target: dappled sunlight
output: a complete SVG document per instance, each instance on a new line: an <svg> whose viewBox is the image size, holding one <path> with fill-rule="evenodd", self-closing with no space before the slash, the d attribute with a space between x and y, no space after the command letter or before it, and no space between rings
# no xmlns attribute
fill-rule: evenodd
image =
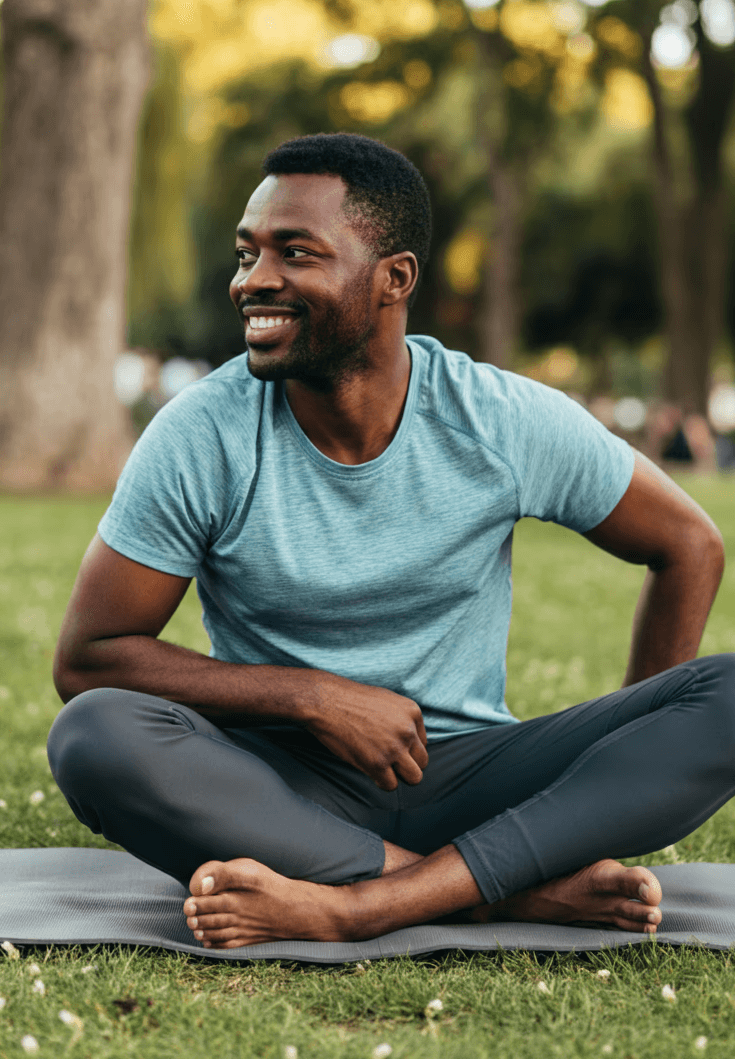
<svg viewBox="0 0 735 1059"><path fill-rule="evenodd" d="M319 63L321 52L334 31L321 6L309 0L255 0L247 5L242 5L239 22L230 19L222 26L226 31L198 41L184 60L184 76L187 87L193 92L210 92L253 71L283 60L302 58L314 66Z"/></svg>
<svg viewBox="0 0 735 1059"><path fill-rule="evenodd" d="M596 24L595 31L598 40L624 57L631 60L637 60L642 53L643 43L639 34L625 24L622 20L612 16L605 16Z"/></svg>
<svg viewBox="0 0 735 1059"><path fill-rule="evenodd" d="M556 27L550 6L524 0L514 0L513 3L504 4L500 12L500 26L503 34L519 48L528 48L552 55L561 55L563 48L563 36Z"/></svg>
<svg viewBox="0 0 735 1059"><path fill-rule="evenodd" d="M378 0L368 5L358 5L351 33L345 33L317 0L250 0L246 4L234 0L159 0L150 15L150 29L155 39L174 45L181 55L184 83L191 93L213 93L237 79L281 61L300 59L315 69L370 61L377 56L381 40L417 38L430 33L437 24L438 14L430 0L414 0L401 4ZM352 37L350 57L344 62L342 57L350 47Z"/></svg>
<svg viewBox="0 0 735 1059"><path fill-rule="evenodd" d="M386 121L411 101L411 94L405 85L392 79L373 83L354 83L346 85L340 90L339 98L342 105L354 120L370 124L380 124Z"/></svg>
<svg viewBox="0 0 735 1059"><path fill-rule="evenodd" d="M444 259L445 274L450 286L456 293L464 295L472 294L478 289L481 279L481 268L487 245L486 237L475 228L467 228L457 234L451 241L445 252Z"/></svg>
<svg viewBox="0 0 735 1059"><path fill-rule="evenodd" d="M609 71L606 76L604 93L601 102L602 113L609 124L613 127L634 130L647 127L653 121L653 106L645 82L641 76L630 70L622 68L616 68Z"/></svg>

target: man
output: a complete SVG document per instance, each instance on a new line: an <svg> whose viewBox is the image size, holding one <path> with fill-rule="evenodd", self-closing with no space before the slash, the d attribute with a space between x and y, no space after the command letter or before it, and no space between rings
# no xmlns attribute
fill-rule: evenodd
<svg viewBox="0 0 735 1059"><path fill-rule="evenodd" d="M188 925L205 947L233 947L278 938L361 939L458 911L477 919L590 920L632 931L655 932L662 892L651 871L610 860L658 849L692 831L733 795L733 655L694 659L723 568L722 538L706 514L663 474L561 393L449 351L427 336L405 338L406 315L428 255L431 211L423 179L403 156L366 137L338 134L299 138L271 152L238 229L231 297L244 321L247 352L188 388L158 414L137 445L81 567L61 632L55 665L56 688L66 702L49 735L49 760L58 783L81 821L191 887L184 908ZM622 559L649 566L636 618L624 689L557 714L517 724L503 703L513 524L525 515L561 522ZM195 575L212 648L209 658L157 639Z"/></svg>

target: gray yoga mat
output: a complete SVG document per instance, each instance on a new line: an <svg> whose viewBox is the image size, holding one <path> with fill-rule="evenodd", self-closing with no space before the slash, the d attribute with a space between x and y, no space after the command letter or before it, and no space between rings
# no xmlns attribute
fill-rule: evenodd
<svg viewBox="0 0 735 1059"><path fill-rule="evenodd" d="M549 952L588 951L647 941L650 935L590 928L525 923L463 924L430 924L406 928L372 940L349 943L284 941L225 950L204 949L192 936L185 923L181 905L188 892L172 878L122 852L84 848L0 850L0 939L28 945L117 943L156 947L225 960L280 959L316 963L337 963L457 949L470 952L515 949ZM735 864L693 863L653 867L664 891L663 920L656 936L659 942L677 945L696 944L715 949L726 949L735 943Z"/></svg>

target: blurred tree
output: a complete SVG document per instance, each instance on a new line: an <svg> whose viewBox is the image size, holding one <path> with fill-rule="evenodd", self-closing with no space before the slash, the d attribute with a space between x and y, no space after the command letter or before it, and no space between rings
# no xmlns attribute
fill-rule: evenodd
<svg viewBox="0 0 735 1059"><path fill-rule="evenodd" d="M731 123L735 90L735 57L732 40L715 42L705 16L707 0L699 5L689 0L662 5L659 0L618 0L614 14L601 14L594 28L601 52L601 68L607 75L625 68L638 71L646 81L652 105L651 153L653 176L653 196L658 220L659 278L668 354L662 379L664 396L686 412L706 413L712 355L721 339L725 323L725 293L728 264L728 237L724 153L725 137ZM687 61L669 70L656 60L656 34L664 30L669 40L690 52ZM730 0L715 0L721 15L735 17Z"/></svg>
<svg viewBox="0 0 735 1059"><path fill-rule="evenodd" d="M16 490L107 489L113 485L132 438L129 419L113 391L113 365L124 339L126 250L132 170L138 114L149 76L145 0L6 0L1 4L4 86L0 191L0 485Z"/></svg>
<svg viewBox="0 0 735 1059"><path fill-rule="evenodd" d="M291 135L342 129L372 134L406 153L426 176L434 205L435 234L432 258L409 325L430 332L474 356L508 366L520 344L567 341L598 361L595 385L603 387L611 338L637 344L661 325L660 299L669 352L666 393L687 406L703 407L709 353L721 326L725 251L723 145L729 109L732 49L716 45L706 36L695 0L619 0L605 4L566 0L415 0L402 6L385 0L198 0L183 10L168 0L155 0L153 30L180 65L177 88L169 76L155 87L144 124L145 151L168 154L166 165L141 161L139 210L133 251L140 280L132 288L131 338L136 342L219 362L243 345L226 293L233 222L260 176L259 163L266 151ZM661 20L693 13L694 58L680 70L662 70L651 61L651 40ZM196 262L195 296L185 303L171 294L175 263ZM181 220L190 210L196 255L183 249ZM184 119L176 131L168 115L176 92ZM149 245L154 237L179 248L167 258ZM170 200L189 196L177 214ZM163 231L163 217L172 217L171 237ZM644 165L653 157L656 182Z"/></svg>
<svg viewBox="0 0 735 1059"><path fill-rule="evenodd" d="M188 330L192 325L192 307L190 303L196 279L196 261L190 214L190 197L198 174L202 152L193 150L186 133L180 63L171 47L163 43L155 50L153 83L143 106L139 127L133 215L130 230L128 296L129 343L157 348L172 345L176 349L175 332Z"/></svg>

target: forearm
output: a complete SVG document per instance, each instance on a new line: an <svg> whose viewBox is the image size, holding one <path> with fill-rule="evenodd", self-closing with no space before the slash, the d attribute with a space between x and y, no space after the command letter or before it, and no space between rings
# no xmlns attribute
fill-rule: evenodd
<svg viewBox="0 0 735 1059"><path fill-rule="evenodd" d="M635 612L630 656L623 686L628 686L680 663L696 657L708 615L721 580L723 565L720 552L710 554L705 553L695 562L669 566L659 571L648 570Z"/></svg>
<svg viewBox="0 0 735 1059"><path fill-rule="evenodd" d="M217 723L245 724L284 722L299 723L310 714L321 680L328 675L316 670L266 665L243 665L221 661L150 636L133 635L108 638L90 642L72 658L57 657L54 676L57 689L64 702L84 691L99 687L113 687L144 692L189 706Z"/></svg>

